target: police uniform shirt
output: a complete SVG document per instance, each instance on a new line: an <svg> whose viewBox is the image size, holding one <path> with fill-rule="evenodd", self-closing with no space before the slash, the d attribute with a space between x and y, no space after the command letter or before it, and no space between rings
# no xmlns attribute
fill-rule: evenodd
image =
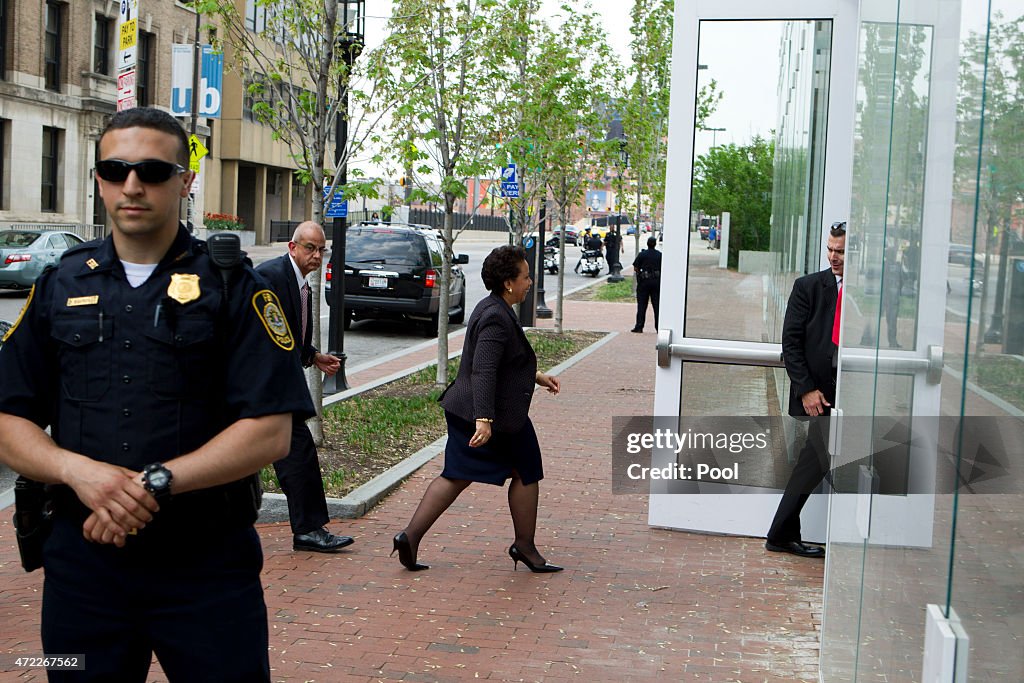
<svg viewBox="0 0 1024 683"><path fill-rule="evenodd" d="M309 393L292 349L297 342L282 313L276 297L248 264L230 271L228 300L224 299L223 278L201 243L180 226L173 245L148 279L137 288L130 287L110 237L67 250L58 268L45 271L34 287L19 318L0 349L0 412L23 417L44 428L48 426L58 445L100 461L139 470L149 463L169 460L197 449L237 420L281 413L314 414Z"/></svg>
<svg viewBox="0 0 1024 683"><path fill-rule="evenodd" d="M638 275L649 272L658 272L660 274L654 277L660 277L661 263L662 265L662 254L657 249L649 248L640 252L635 259L633 265L635 271Z"/></svg>

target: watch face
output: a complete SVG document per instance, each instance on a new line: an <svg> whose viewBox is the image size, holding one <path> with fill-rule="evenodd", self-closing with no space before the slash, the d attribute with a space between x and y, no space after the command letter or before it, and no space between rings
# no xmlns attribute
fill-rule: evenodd
<svg viewBox="0 0 1024 683"><path fill-rule="evenodd" d="M162 470L158 470L149 473L147 478L149 483L153 488L160 489L166 487L169 483L166 471Z"/></svg>

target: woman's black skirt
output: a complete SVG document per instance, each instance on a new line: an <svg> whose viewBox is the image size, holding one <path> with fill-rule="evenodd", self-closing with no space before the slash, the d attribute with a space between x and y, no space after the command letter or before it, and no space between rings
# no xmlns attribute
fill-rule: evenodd
<svg viewBox="0 0 1024 683"><path fill-rule="evenodd" d="M543 479L542 457L536 433L529 417L521 430L515 433L492 431L492 437L484 446L470 447L469 442L476 430L475 424L445 411L448 428L448 439L445 452L445 465L441 476L449 479L464 480L492 484L500 486L516 472L524 485L528 485Z"/></svg>

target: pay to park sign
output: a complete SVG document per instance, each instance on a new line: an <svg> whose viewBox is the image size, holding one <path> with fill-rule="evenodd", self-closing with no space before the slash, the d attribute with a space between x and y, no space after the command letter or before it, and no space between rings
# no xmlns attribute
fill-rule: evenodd
<svg viewBox="0 0 1024 683"><path fill-rule="evenodd" d="M136 107L136 55L138 39L138 0L121 0L119 5L117 73L117 111Z"/></svg>

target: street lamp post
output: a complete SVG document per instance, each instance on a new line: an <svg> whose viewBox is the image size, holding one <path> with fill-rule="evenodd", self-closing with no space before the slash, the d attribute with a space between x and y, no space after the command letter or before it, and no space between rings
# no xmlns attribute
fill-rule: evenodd
<svg viewBox="0 0 1024 683"><path fill-rule="evenodd" d="M344 68L339 77L339 102L336 117L336 134L335 159L337 170L336 191L347 183L347 164L344 160L348 134L348 77L355 59L361 52L364 42L365 0L338 0L338 20L343 29L337 40L337 49L341 52ZM334 376L325 378L324 393L335 393L349 389L346 374L346 356L344 352L344 325L346 313L344 307L345 283L345 244L347 225L347 217L334 217L332 228L332 272L331 309L329 319L329 353L340 358L340 369Z"/></svg>
<svg viewBox="0 0 1024 683"><path fill-rule="evenodd" d="M545 298L545 269L544 265L545 257L545 233L547 218L547 201L545 197L540 204L538 227L537 262L537 290L536 319L552 319L553 313L546 303ZM560 237L560 239L564 239L564 227Z"/></svg>
<svg viewBox="0 0 1024 683"><path fill-rule="evenodd" d="M712 149L716 147L717 143L717 132L725 132L727 128L721 127L705 127L701 130L713 132Z"/></svg>

